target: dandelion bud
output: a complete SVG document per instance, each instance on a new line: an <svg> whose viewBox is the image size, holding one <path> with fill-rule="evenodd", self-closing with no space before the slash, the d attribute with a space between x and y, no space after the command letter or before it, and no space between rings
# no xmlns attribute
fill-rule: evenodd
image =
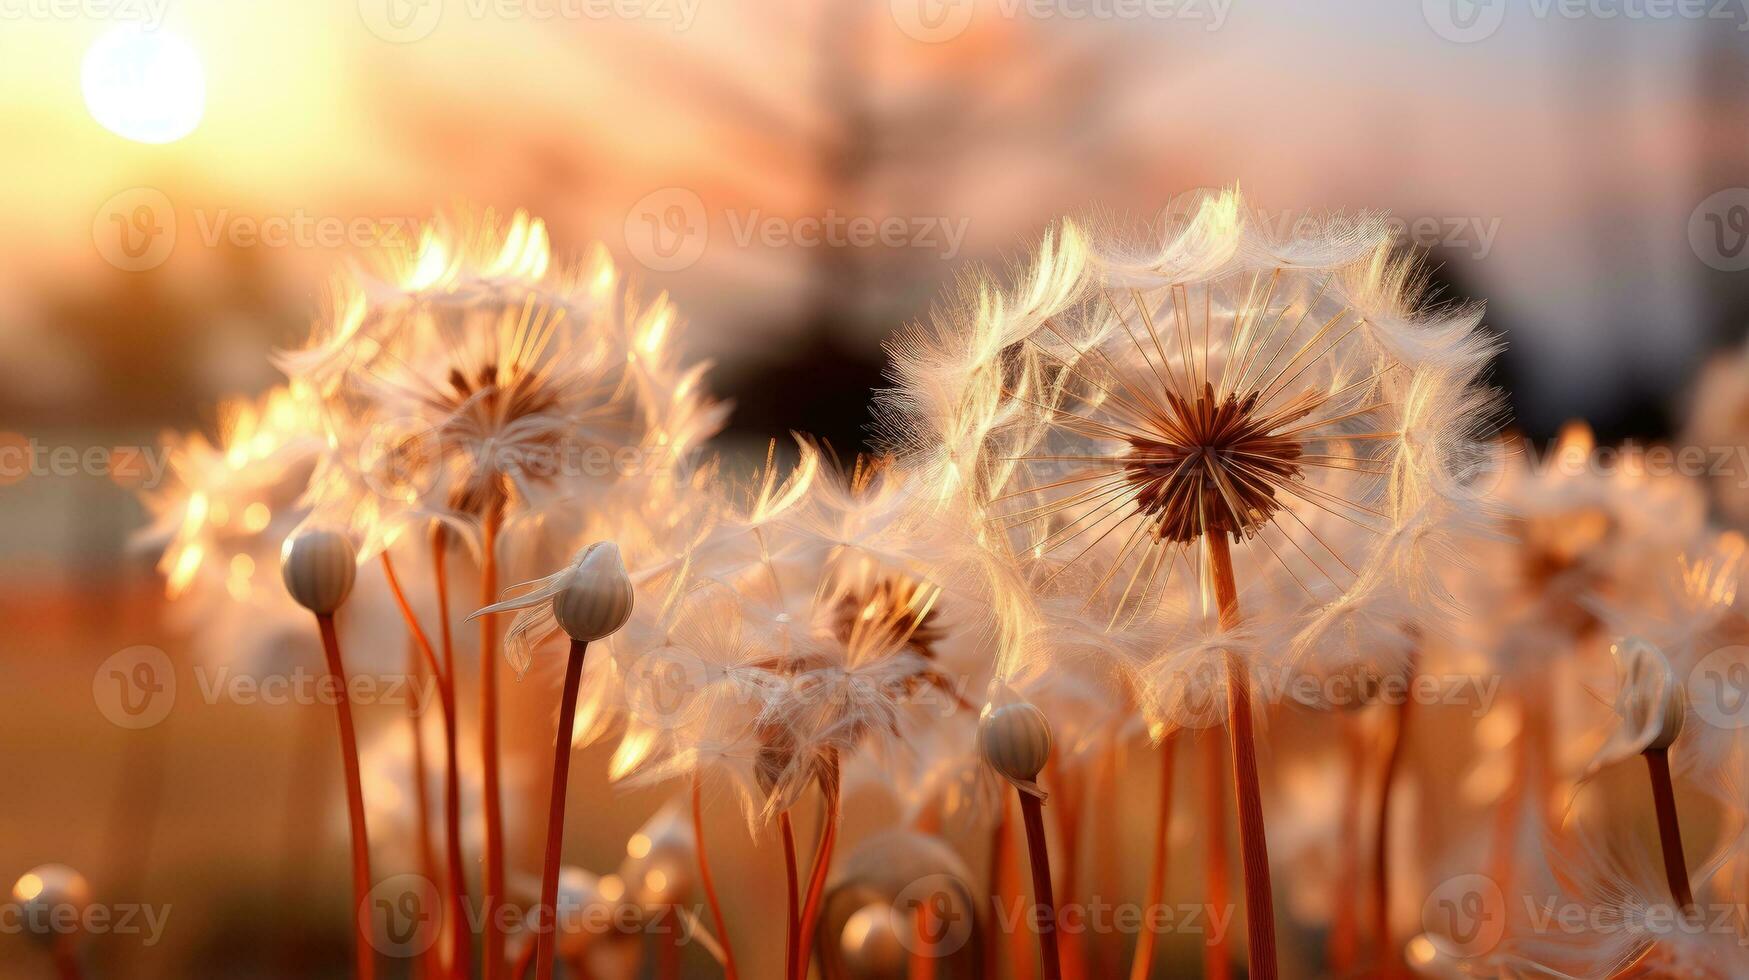
<svg viewBox="0 0 1749 980"><path fill-rule="evenodd" d="M1680 735L1686 712L1684 688L1677 680L1667 658L1659 648L1642 639L1628 636L1616 644L1612 652L1616 658L1621 685L1618 709L1625 727L1641 747L1640 751L1668 749Z"/></svg>
<svg viewBox="0 0 1749 980"><path fill-rule="evenodd" d="M849 916L844 925L840 938L842 956L848 974L857 980L892 980L906 976L909 963L909 954L899 935L900 926L894 908L883 900L865 905Z"/></svg>
<svg viewBox="0 0 1749 980"><path fill-rule="evenodd" d="M43 940L52 940L77 928L91 900L90 886L81 874L65 865L45 864L31 870L19 878L12 889L12 900L22 921L23 930Z"/></svg>
<svg viewBox="0 0 1749 980"><path fill-rule="evenodd" d="M285 540L281 554L281 573L287 591L298 604L319 615L331 614L347 599L356 578L356 551L350 539L337 530L315 528L295 532Z"/></svg>
<svg viewBox="0 0 1749 980"><path fill-rule="evenodd" d="M604 638L620 629L629 618L633 605L633 589L615 542L605 541L590 546L575 567L569 581L554 599L553 610L555 619L568 636L580 642L590 642Z"/></svg>
<svg viewBox="0 0 1749 980"><path fill-rule="evenodd" d="M978 738L981 752L986 762L999 774L1016 783L1031 784L1048 761L1052 745L1050 727L1042 711L1029 702L1015 702L988 710L980 722Z"/></svg>

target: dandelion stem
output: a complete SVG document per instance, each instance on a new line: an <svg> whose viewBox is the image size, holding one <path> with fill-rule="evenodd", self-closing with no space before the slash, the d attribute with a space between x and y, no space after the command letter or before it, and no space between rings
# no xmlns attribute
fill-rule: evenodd
<svg viewBox="0 0 1749 980"><path fill-rule="evenodd" d="M335 690L336 707L340 731L349 820L353 894L350 908L355 937L355 977L359 980L372 980L375 966L369 932L368 894L371 887L371 874L357 742L344 667L332 614L318 613L317 619L331 684Z"/></svg>
<svg viewBox="0 0 1749 980"><path fill-rule="evenodd" d="M408 645L408 674L413 679L411 696L408 700L408 718L411 734L412 776L414 787L414 805L416 809L416 843L420 873L428 880L437 881L436 858L432 848L431 811L425 752L425 734L423 722L424 704L420 698L426 671L416 642L410 638ZM417 976L432 976L433 972L426 951L418 954L415 961Z"/></svg>
<svg viewBox="0 0 1749 980"><path fill-rule="evenodd" d="M80 965L76 937L68 935L56 936L51 949L51 955L58 980L82 980L83 973Z"/></svg>
<svg viewBox="0 0 1749 980"><path fill-rule="evenodd" d="M1391 936L1389 881L1389 847L1390 809L1394 789L1405 758L1404 748L1409 724L1411 699L1405 699L1398 707L1382 778L1376 816L1373 869L1373 923L1378 946L1379 968L1384 977L1401 973L1401 955ZM1412 659L1408 673L1409 689L1413 690L1416 673Z"/></svg>
<svg viewBox="0 0 1749 980"><path fill-rule="evenodd" d="M1008 805L1004 804L994 826L990 864L990 890L1000 908L1017 908L1025 904L1018 880L1018 855L1015 845L1014 822ZM1022 930L1005 930L1008 942L1009 976L1017 980L1032 980L1034 973L1030 947ZM985 945L985 976L1001 976L999 945L993 942Z"/></svg>
<svg viewBox="0 0 1749 980"><path fill-rule="evenodd" d="M1228 786L1222 739L1207 736L1199 741L1202 757L1203 794L1206 843L1204 852L1205 898L1209 908L1225 914L1229 910L1228 853L1225 800ZM1217 930L1205 942L1203 976L1209 980L1226 980L1230 975L1230 953L1226 930Z"/></svg>
<svg viewBox="0 0 1749 980"><path fill-rule="evenodd" d="M499 905L505 895L505 877L499 766L496 623L493 616L482 616L480 631L480 738L482 758L482 787L485 835L483 912L485 916L483 973L486 980L496 980L503 968L505 937ZM503 513L495 506L488 509L483 521L483 538L481 564L481 597L483 605L489 605L497 599L496 539Z"/></svg>
<svg viewBox="0 0 1749 980"><path fill-rule="evenodd" d="M1061 980L1061 965L1056 924L1056 907L1053 897L1051 874L1041 800L1037 796L1017 789L1026 831L1037 914L1034 919L1038 933L1039 949L1044 980Z"/></svg>
<svg viewBox="0 0 1749 980"><path fill-rule="evenodd" d="M565 804L577 697L588 643L572 639L570 645L555 739L544 862L542 867L540 904L536 910L536 973L538 980L551 980L554 974L555 946L558 926L557 919L558 878L563 844Z"/></svg>
<svg viewBox="0 0 1749 980"><path fill-rule="evenodd" d="M1160 774L1155 849L1148 877L1144 913L1149 921L1153 921L1153 910L1160 908L1163 903L1169 851L1168 833L1172 806L1173 752L1176 732L1167 733L1160 746ZM1154 929L1145 927L1140 934L1129 980L1146 980L1152 971L1157 935Z"/></svg>
<svg viewBox="0 0 1749 980"><path fill-rule="evenodd" d="M1325 947L1331 973L1340 976L1350 975L1358 956L1359 934L1360 821L1364 775L1369 754L1366 734L1358 720L1343 712L1336 717L1345 745L1346 786L1340 801L1341 810L1337 832L1338 864L1333 907L1333 924Z"/></svg>
<svg viewBox="0 0 1749 980"><path fill-rule="evenodd" d="M820 839L810 876L810 882L800 922L799 947L796 966L798 980L805 980L812 958L812 941L815 926L824 895L825 885L833 854L840 814L840 774L837 750L827 750L827 758L819 780L826 803Z"/></svg>
<svg viewBox="0 0 1749 980"><path fill-rule="evenodd" d="M738 980L738 973L730 940L716 889L707 854L702 807L702 777L695 772L692 782L691 804L693 825L700 868L700 879L718 938L723 948L724 967L726 980Z"/></svg>
<svg viewBox="0 0 1749 980"><path fill-rule="evenodd" d="M1692 909L1694 903L1683 848L1675 804L1673 786L1668 763L1667 749L1652 748L1643 753L1648 765L1666 874L1672 897L1679 909L1686 911Z"/></svg>
<svg viewBox="0 0 1749 980"><path fill-rule="evenodd" d="M778 815L785 860L787 893L785 976L789 980L794 980L799 948L799 896L797 852L792 820L787 809Z"/></svg>
<svg viewBox="0 0 1749 980"><path fill-rule="evenodd" d="M1249 980L1274 980L1278 975L1272 896L1265 829L1262 811L1248 673L1239 655L1231 650L1225 652L1230 739L1233 755L1233 771L1238 810L1247 919ZM1223 631L1238 628L1240 617L1235 577L1226 534L1216 529L1204 535Z"/></svg>
<svg viewBox="0 0 1749 980"><path fill-rule="evenodd" d="M385 577L414 642L437 680L442 711L445 761L444 782L444 803L446 887L449 910L447 916L451 939L449 970L454 980L464 980L471 970L471 938L467 915L467 891L460 840L457 723L447 611L447 594L441 538L434 537L437 590L444 648L444 664L439 664L430 642L406 598L387 550L381 556Z"/></svg>

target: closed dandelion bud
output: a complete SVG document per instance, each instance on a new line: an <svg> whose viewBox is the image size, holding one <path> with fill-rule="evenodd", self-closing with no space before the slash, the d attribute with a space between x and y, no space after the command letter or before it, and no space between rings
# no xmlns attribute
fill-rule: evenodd
<svg viewBox="0 0 1749 980"><path fill-rule="evenodd" d="M1623 723L1642 751L1668 749L1680 736L1686 713L1685 692L1664 654L1659 648L1643 639L1628 637L1617 643L1614 649L1621 686L1618 707Z"/></svg>
<svg viewBox="0 0 1749 980"><path fill-rule="evenodd" d="M979 746L984 759L997 773L1019 784L1032 784L1048 760L1052 745L1050 727L1042 711L1029 702L1014 702L986 711L979 728Z"/></svg>
<svg viewBox="0 0 1749 980"><path fill-rule="evenodd" d="M281 555L281 573L287 591L298 604L318 615L331 614L345 602L354 584L356 572L356 551L348 536L335 530L315 528L295 532L285 540Z"/></svg>
<svg viewBox="0 0 1749 980"><path fill-rule="evenodd" d="M553 612L556 620L567 635L578 642L590 642L604 638L620 629L630 617L633 605L633 589L616 544L609 541L595 543L587 550L573 570L570 579L554 598Z"/></svg>
<svg viewBox="0 0 1749 980"><path fill-rule="evenodd" d="M58 864L46 864L33 869L19 878L12 889L12 899L23 929L41 940L52 940L66 933L82 921L91 900L91 891L86 879L72 868Z"/></svg>

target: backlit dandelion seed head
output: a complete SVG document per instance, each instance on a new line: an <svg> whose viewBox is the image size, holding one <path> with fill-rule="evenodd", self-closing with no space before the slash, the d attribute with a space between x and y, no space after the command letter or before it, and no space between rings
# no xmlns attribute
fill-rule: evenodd
<svg viewBox="0 0 1749 980"><path fill-rule="evenodd" d="M926 466L953 475L991 536L990 549L1013 557L1032 596L1071 592L1107 631L1129 629L1174 606L1208 617L1214 612L1203 551L1212 540L1236 546L1241 590L1264 596L1268 623L1280 627L1290 614L1327 606L1358 587L1385 593L1405 580L1404 552L1379 546L1410 521L1464 506L1490 399L1475 383L1493 347L1475 332L1480 312L1469 307L1426 308L1412 262L1395 257L1377 219L1332 220L1291 237L1276 237L1234 191L1192 197L1161 233L1140 243L1088 236L1071 225L1047 241L1036 269L1011 298L985 286L977 306L895 346L903 390L892 400L906 432ZM1006 672L1030 653L1017 641L1004 650Z"/></svg>

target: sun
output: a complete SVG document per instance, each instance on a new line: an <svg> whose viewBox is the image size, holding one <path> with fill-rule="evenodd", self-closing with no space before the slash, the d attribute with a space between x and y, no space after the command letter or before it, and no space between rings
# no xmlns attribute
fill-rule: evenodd
<svg viewBox="0 0 1749 980"><path fill-rule="evenodd" d="M204 113L206 98L205 70L195 49L187 40L163 30L124 25L101 36L87 50L81 68L82 93L89 112L98 123L115 134L141 143L164 144L183 138L196 128Z"/></svg>

